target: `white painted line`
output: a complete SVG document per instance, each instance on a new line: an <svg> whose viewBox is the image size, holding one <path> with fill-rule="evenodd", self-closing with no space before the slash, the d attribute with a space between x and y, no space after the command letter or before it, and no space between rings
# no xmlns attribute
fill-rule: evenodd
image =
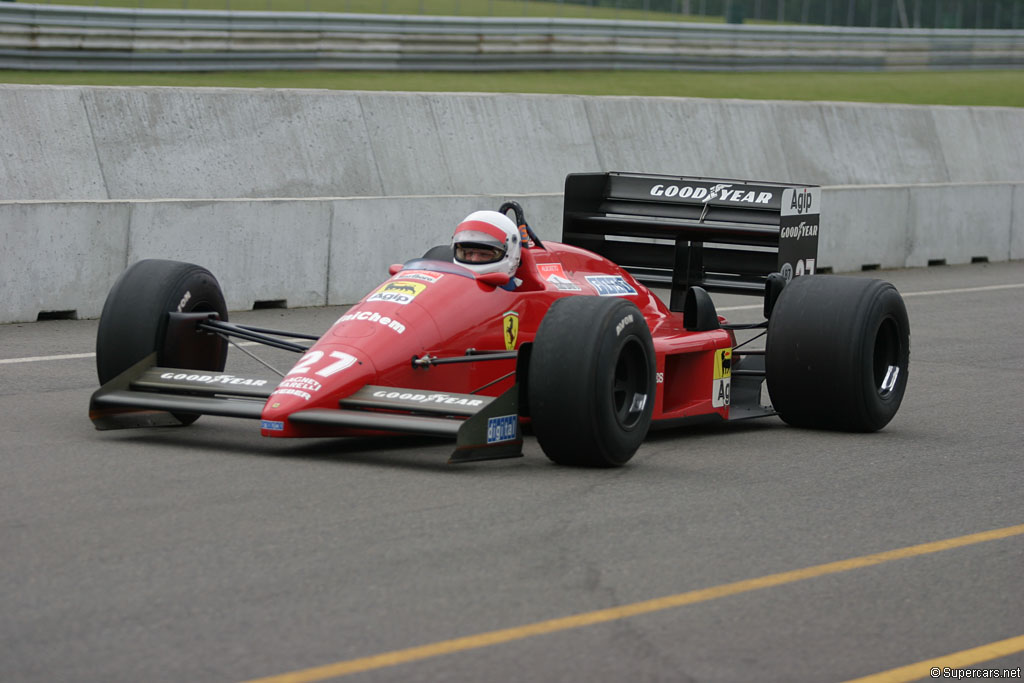
<svg viewBox="0 0 1024 683"><path fill-rule="evenodd" d="M0 365L7 364L25 363L34 362L60 360L78 359L85 358L92 358L96 355L93 353L79 353L77 354L69 354L45 356L5 359L0 359Z"/></svg>
<svg viewBox="0 0 1024 683"><path fill-rule="evenodd" d="M1020 288L1024 288L1024 284L1005 284L1003 285L996 285L954 289L934 290L919 292L903 293L902 297L926 296L948 294L952 294L976 292L1002 290Z"/></svg>
<svg viewBox="0 0 1024 683"><path fill-rule="evenodd" d="M902 297L907 298L911 297L966 293L991 291L1024 288L1024 283L1018 284L1011 284L984 286L966 288L935 290L917 292L901 293ZM763 304L754 304L716 308L717 311L733 311L763 309Z"/></svg>
<svg viewBox="0 0 1024 683"><path fill-rule="evenodd" d="M4 359L0 359L0 365L25 363L47 361L94 358L96 353L79 353L75 354L69 354L18 358ZM239 346L256 346L261 345L257 342L242 342L236 344ZM284 341L291 341L296 342L309 340L295 339L287 339Z"/></svg>
<svg viewBox="0 0 1024 683"><path fill-rule="evenodd" d="M727 311L753 310L758 309L763 309L763 303L759 304L749 305L732 306L726 307L716 308L716 311L720 312Z"/></svg>
<svg viewBox="0 0 1024 683"><path fill-rule="evenodd" d="M904 298L920 296L926 296L993 291L1024 288L1023 283L951 289L933 290L918 292L900 293ZM95 353L78 353L71 354L4 359L0 359L0 365L62 360L93 358ZM730 311L753 310L763 308L763 304L755 304L717 308L719 312ZM256 342L243 342L238 346L251 346L260 345Z"/></svg>

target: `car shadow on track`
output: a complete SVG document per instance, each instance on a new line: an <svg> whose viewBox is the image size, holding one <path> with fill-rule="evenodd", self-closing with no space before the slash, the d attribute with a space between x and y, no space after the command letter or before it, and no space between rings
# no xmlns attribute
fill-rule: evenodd
<svg viewBox="0 0 1024 683"><path fill-rule="evenodd" d="M519 466L528 461L538 462L536 457L515 458L456 465L447 463L455 445L452 440L420 436L363 437L300 439L277 439L261 437L249 427L232 421L205 418L190 427L164 427L105 433L99 437L120 444L130 444L142 451L164 450L200 454L204 457L232 456L296 460L315 462L334 462L340 465L366 465L449 472L477 472L482 464L489 469ZM545 458L542 464L550 464Z"/></svg>
<svg viewBox="0 0 1024 683"><path fill-rule="evenodd" d="M734 421L719 421L658 429L651 429L644 442L659 442L674 439L684 441L689 438L697 439L705 437L711 437L720 438L729 434L749 433L773 429L786 429L790 428L774 416L754 419L746 419Z"/></svg>
<svg viewBox="0 0 1024 683"><path fill-rule="evenodd" d="M717 446L728 442L730 435L743 439L741 435L762 434L772 430L789 428L774 419L708 424L650 432L634 460L622 468L600 469L561 467L547 458L529 429L525 430L523 457L457 464L447 463L455 445L452 440L422 436L356 437L301 439L276 439L263 437L250 425L230 420L207 417L188 427L164 427L105 432L95 438L111 440L111 444L130 444L141 453L148 451L175 452L210 458L227 456L331 463L441 472L465 476L475 472L522 472L523 468L575 472L627 472L640 466L646 470L658 467L660 458L645 457L652 450L659 451L678 443L679 447L703 445L711 438ZM674 471L677 463L663 463Z"/></svg>

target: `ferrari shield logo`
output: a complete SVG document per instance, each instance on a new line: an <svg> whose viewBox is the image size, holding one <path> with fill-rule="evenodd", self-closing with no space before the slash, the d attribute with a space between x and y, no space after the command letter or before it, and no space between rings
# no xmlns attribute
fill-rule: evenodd
<svg viewBox="0 0 1024 683"><path fill-rule="evenodd" d="M519 322L519 316L517 312L510 311L504 314L503 321L503 331L506 350L515 350L518 338Z"/></svg>

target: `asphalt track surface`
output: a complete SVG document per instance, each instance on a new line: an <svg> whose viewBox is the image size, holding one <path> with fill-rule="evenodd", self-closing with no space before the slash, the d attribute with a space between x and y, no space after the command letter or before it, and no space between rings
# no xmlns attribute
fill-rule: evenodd
<svg viewBox="0 0 1024 683"><path fill-rule="evenodd" d="M928 678L928 664L1017 670L1024 660L1024 262L867 273L893 281L906 297L912 328L911 380L901 411L884 431L866 435L797 430L775 418L652 436L625 468L597 471L556 467L529 438L524 458L449 467L447 443L424 439L291 441L262 439L253 423L205 416L192 427L96 432L86 418L88 397L96 385L92 351L96 321L60 321L0 326L0 473L0 681L157 681L330 680L348 672L357 681L840 681L882 673L885 681ZM323 331L341 312L336 308L242 312L231 319L306 331ZM228 371L266 375L252 360L232 351ZM754 318L747 300L720 303L737 322ZM294 357L273 351L268 359L286 366Z"/></svg>

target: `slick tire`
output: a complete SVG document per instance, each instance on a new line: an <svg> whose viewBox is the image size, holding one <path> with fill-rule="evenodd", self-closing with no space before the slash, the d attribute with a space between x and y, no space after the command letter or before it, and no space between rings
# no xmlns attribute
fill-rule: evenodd
<svg viewBox="0 0 1024 683"><path fill-rule="evenodd" d="M223 371L226 361L227 345L221 338L196 334L189 337L173 340L174 351L165 351L168 312L216 312L225 322L228 317L226 304L218 281L208 270L196 265L166 260L144 260L131 265L115 282L106 299L99 323L96 344L96 360L99 383L104 384L153 352L158 352L158 366L165 367L217 371ZM193 422L198 415L175 415L186 424Z"/></svg>
<svg viewBox="0 0 1024 683"><path fill-rule="evenodd" d="M908 316L902 297L891 283L878 280L826 275L795 277L783 290L770 317L766 345L766 376L773 407L787 424L800 427L857 432L877 431L889 423L899 409L908 381L910 341Z"/></svg>
<svg viewBox="0 0 1024 683"><path fill-rule="evenodd" d="M650 331L642 314L633 303L623 299L586 296L573 296L556 301L542 320L531 351L528 373L528 399L532 428L544 453L554 462L563 465L598 467L621 466L630 460L644 439L650 426L655 392L655 356Z"/></svg>

